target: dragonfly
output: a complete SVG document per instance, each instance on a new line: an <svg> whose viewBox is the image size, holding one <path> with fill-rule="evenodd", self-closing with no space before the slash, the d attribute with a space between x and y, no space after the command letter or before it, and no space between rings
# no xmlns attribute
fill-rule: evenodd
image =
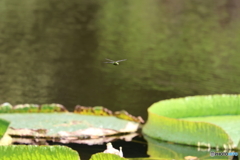
<svg viewBox="0 0 240 160"><path fill-rule="evenodd" d="M110 62L103 62L106 63L110 63L114 65L119 65L119 62L127 60L127 59L120 60L114 61L115 60L105 59L109 61Z"/></svg>

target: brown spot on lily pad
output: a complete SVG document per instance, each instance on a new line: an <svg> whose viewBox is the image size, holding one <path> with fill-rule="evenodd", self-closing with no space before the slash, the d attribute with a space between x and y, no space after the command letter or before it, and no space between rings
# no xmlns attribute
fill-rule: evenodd
<svg viewBox="0 0 240 160"><path fill-rule="evenodd" d="M59 104L52 103L54 104L44 104L40 106L40 112L43 113L58 112L68 112L68 111L63 105Z"/></svg>
<svg viewBox="0 0 240 160"><path fill-rule="evenodd" d="M112 111L108 110L108 109L101 106L91 107L87 107L79 105L78 104L75 108L74 113L76 113L84 115L93 115L106 116L110 116L112 115Z"/></svg>
<svg viewBox="0 0 240 160"><path fill-rule="evenodd" d="M144 123L144 121L141 116L136 117L128 113L127 111L123 110L121 111L117 111L114 113L114 117L115 116L118 118L127 120L136 122L140 123Z"/></svg>
<svg viewBox="0 0 240 160"><path fill-rule="evenodd" d="M144 123L144 121L141 116L136 117L130 114L126 111L125 110L119 111L114 112L114 114L108 109L101 106L91 107L87 107L79 105L78 104L75 108L74 113L76 113L84 115L91 115L108 116L114 116L118 118L127 120L132 121L139 123Z"/></svg>

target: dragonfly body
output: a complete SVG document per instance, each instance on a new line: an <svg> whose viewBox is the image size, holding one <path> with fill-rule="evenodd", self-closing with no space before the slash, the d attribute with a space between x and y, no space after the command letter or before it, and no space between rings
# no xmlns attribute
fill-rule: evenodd
<svg viewBox="0 0 240 160"><path fill-rule="evenodd" d="M109 61L110 62L103 62L106 63L110 63L114 65L119 65L119 62L127 60L127 59L120 60L114 61L109 59L105 59Z"/></svg>

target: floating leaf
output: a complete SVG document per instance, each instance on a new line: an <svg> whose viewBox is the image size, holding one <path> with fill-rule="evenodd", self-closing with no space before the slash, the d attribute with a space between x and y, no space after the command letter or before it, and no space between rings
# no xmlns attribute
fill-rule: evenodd
<svg viewBox="0 0 240 160"><path fill-rule="evenodd" d="M1 106L0 110L7 112L8 113L1 113L0 117L11 121L12 123L9 130L9 134L13 136L29 137L34 138L59 139L60 142L64 142L89 143L94 144L98 143L108 142L107 138L101 140L101 137L110 136L120 134L127 134L136 132L140 124L133 121L119 119L113 115L111 111L103 107L99 106L95 107L91 107L77 106L75 110L76 113L69 113L62 105L56 104L47 104L41 105L31 104L17 105L13 107L6 107L10 105L8 103ZM92 139L96 139L93 141L87 141L84 139ZM4 109L8 108L8 110ZM55 113L60 112L62 113Z"/></svg>
<svg viewBox="0 0 240 160"><path fill-rule="evenodd" d="M240 127L237 126L240 126L240 115L234 115L228 116L230 115L226 115L224 116L214 116L198 117L182 118L184 120L198 122L205 122L214 124L222 128L231 138L233 140L236 142L240 141Z"/></svg>
<svg viewBox="0 0 240 160"><path fill-rule="evenodd" d="M77 152L73 150L68 147L62 146L35 146L27 145L29 146L23 145L13 145L9 146L0 146L0 153L4 153L5 154L0 154L0 159L3 160L80 160L79 156Z"/></svg>
<svg viewBox="0 0 240 160"><path fill-rule="evenodd" d="M10 135L20 136L41 137L47 137L76 138L80 139L91 138L97 138L99 137L113 135L121 133L130 133L134 132L138 129L139 123L134 122L116 118L117 117L111 116L101 116L85 115L81 115L73 113L7 113L5 114L0 114L0 117L10 121L12 123L10 124L11 130L8 131Z"/></svg>
<svg viewBox="0 0 240 160"><path fill-rule="evenodd" d="M214 95L212 96L198 96L182 98L166 100L161 101L153 104L148 110L149 115L147 123L143 126L143 132L147 135L154 138L173 142L191 145L223 148L227 149L236 148L239 142L239 138L240 134L237 138L231 137L232 134L228 134L223 128L215 124L204 122L196 122L180 119L179 118L211 116L240 115L240 95ZM240 125L238 120L236 125L235 123L231 130L239 133L239 127L235 127ZM230 125L228 119L225 119L225 125Z"/></svg>
<svg viewBox="0 0 240 160"><path fill-rule="evenodd" d="M50 104L45 104L41 105L35 104L19 104L12 107L12 105L8 103L3 103L5 104L0 105L0 113L44 113L63 112L68 112L68 111L63 105L59 104L54 104L56 103ZM74 113L80 114L82 115L86 115L105 116L114 116L118 118L127 120L140 123L144 123L144 121L141 116L136 117L130 114L126 111L117 111L113 114L111 110L108 109L101 106L90 107L80 106L82 105L77 105L75 108Z"/></svg>

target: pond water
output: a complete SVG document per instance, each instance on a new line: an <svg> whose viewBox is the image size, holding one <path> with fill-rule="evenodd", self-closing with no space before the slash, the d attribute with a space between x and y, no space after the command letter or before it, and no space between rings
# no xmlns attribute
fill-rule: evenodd
<svg viewBox="0 0 240 160"><path fill-rule="evenodd" d="M191 95L208 94L220 94L224 93L235 94L239 93L240 82L239 78L240 70L239 44L240 40L240 25L239 21L240 11L240 2L236 0L210 0L206 1L192 0L179 1L175 0L137 0L118 0L114 1L104 0L87 1L83 0L63 0L59 1L53 0L0 0L0 103L8 102L12 104L34 103L38 104L51 103L61 103L71 112L77 104L85 106L103 106L114 111L123 109L136 116L141 115L146 121L147 117L147 108L152 104L160 100ZM104 63L106 58L115 60L122 59L128 59L117 66Z"/></svg>
<svg viewBox="0 0 240 160"><path fill-rule="evenodd" d="M59 103L65 105L70 111L78 104L86 106L94 106L101 105L113 110L120 110L124 109L135 115L139 115L147 119L147 109L152 103L164 99L200 94L239 93L238 87L240 83L238 75L240 70L239 45L239 39L240 26L237 15L240 15L239 2L235 0L219 0L200 1L196 0L176 1L154 0L145 1L123 0L112 1L104 0L89 1L81 0L64 1L46 0L25 0L21 1L15 0L1 0L0 5L0 94L0 103L8 102L12 104L29 103ZM104 63L106 57L113 60L128 59L117 66Z"/></svg>
<svg viewBox="0 0 240 160"><path fill-rule="evenodd" d="M215 159L228 160L232 157L224 156L210 156L210 152L235 152L237 151L217 150L210 148L191 146L176 144L168 142L154 140L149 137L145 137L141 135L134 137L131 141L117 140L113 140L112 144L114 148L119 149L119 146L123 148L124 157L129 159L134 158L139 158L139 160L145 158L157 159L161 158L168 159L183 159L187 156L197 157L200 159ZM48 142L44 141L38 141L38 145L62 145L67 146L73 149L79 153L81 160L89 160L92 155L97 153L102 152L106 149L106 143L100 144L91 145L74 143L70 143L66 144L57 142L47 141ZM31 141L31 139L18 139L18 143L14 143L17 144L21 141L26 143ZM238 160L238 156L234 156L234 160Z"/></svg>
<svg viewBox="0 0 240 160"><path fill-rule="evenodd" d="M117 149L119 149L120 145L123 149L124 157L130 158L143 157L149 157L149 155L147 153L147 142L143 138L143 137L138 136L140 137L135 137L131 142L127 142L122 140L119 140L112 142L113 147ZM106 144L100 145L93 145L79 144L75 144L71 143L73 144L65 144L65 145L70 147L75 150L78 151L79 154L81 159L84 160L89 160L92 155L96 153L103 152L106 148ZM51 143L51 142L48 144L55 145L62 145L64 144L58 143Z"/></svg>

